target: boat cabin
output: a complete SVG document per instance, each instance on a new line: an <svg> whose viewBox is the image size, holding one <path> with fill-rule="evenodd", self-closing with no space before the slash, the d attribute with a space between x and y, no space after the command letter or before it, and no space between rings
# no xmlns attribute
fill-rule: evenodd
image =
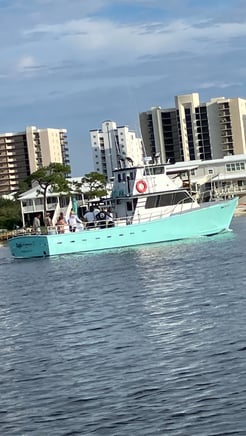
<svg viewBox="0 0 246 436"><path fill-rule="evenodd" d="M115 218L120 219L127 219L128 223L132 223L160 218L174 213L178 213L192 207L199 207L198 203L193 199L188 190L183 187L183 182L179 174L172 177L167 174L167 165L161 164L158 165L150 165L117 169L114 172L114 180L111 197L110 206L114 213Z"/></svg>

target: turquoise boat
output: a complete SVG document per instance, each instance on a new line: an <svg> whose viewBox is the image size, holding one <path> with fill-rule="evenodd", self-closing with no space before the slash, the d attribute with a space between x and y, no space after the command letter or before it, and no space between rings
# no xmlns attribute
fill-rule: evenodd
<svg viewBox="0 0 246 436"><path fill-rule="evenodd" d="M88 229L85 224L72 233L68 229L62 234L57 231L55 227L47 230L47 234L25 234L11 238L8 242L12 256L16 258L28 258L52 256L73 253L90 252L102 250L109 250L134 246L209 236L228 231L239 199L235 198L222 201L199 204L189 191L183 187L182 178L167 173L167 165L148 165L133 167L121 168L114 171L114 181L110 198L104 200L104 205L101 209L100 217ZM106 208L110 208L113 218L108 221L105 215Z"/></svg>

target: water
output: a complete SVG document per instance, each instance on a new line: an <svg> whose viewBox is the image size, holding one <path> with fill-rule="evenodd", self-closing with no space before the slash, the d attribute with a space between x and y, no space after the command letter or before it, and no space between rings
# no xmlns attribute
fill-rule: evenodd
<svg viewBox="0 0 246 436"><path fill-rule="evenodd" d="M173 436L246 435L246 345L245 324L246 302L245 271L246 217L237 217L232 222L233 232L199 240L89 255L73 255L54 258L19 261L11 259L7 247L0 248L0 369L0 435L38 435L74 435L123 436L168 435Z"/></svg>

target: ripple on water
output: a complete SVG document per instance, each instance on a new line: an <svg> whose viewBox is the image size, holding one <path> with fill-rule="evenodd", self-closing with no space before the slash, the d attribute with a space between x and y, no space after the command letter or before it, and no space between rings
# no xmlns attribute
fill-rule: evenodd
<svg viewBox="0 0 246 436"><path fill-rule="evenodd" d="M245 403L246 399L245 286L245 272L243 250L246 242L245 219L241 217L233 222L234 233L205 239L97 254L69 256L13 262L6 247L0 249L0 322L1 332L0 339L1 389L0 426L2 435L103 435L107 436L194 435L245 435L246 422Z"/></svg>

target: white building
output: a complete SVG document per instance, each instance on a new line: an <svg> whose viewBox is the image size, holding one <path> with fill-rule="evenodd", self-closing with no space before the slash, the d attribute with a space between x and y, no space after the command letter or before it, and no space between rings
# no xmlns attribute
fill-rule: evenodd
<svg viewBox="0 0 246 436"><path fill-rule="evenodd" d="M239 204L246 204L246 154L240 154L242 155L226 156L220 159L214 159L205 161L197 160L182 162L167 166L167 174L174 174L176 172L182 175L182 171L189 171L190 175L190 179L189 182L193 191L201 194L201 200L210 199L212 193L214 197L222 197L239 196Z"/></svg>
<svg viewBox="0 0 246 436"><path fill-rule="evenodd" d="M63 213L65 218L68 219L72 207L77 212L74 207L79 208L85 206L84 197L84 192L76 187L76 183L81 182L81 178L68 178L72 189L70 194L56 192L52 189L48 188L46 202L46 209L50 214L54 226L57 221L58 217L61 212ZM28 227L32 225L33 219L37 213L41 213L41 226L44 222L44 218L43 214L44 210L44 199L43 195L40 191L40 186L37 184L30 189L18 197L21 205L21 210L23 225L23 227Z"/></svg>
<svg viewBox="0 0 246 436"><path fill-rule="evenodd" d="M122 167L126 161L135 165L143 164L143 150L141 138L136 137L136 133L128 128L128 126L117 126L115 122L109 120L102 123L102 130L91 130L90 133L91 145L93 153L93 161L94 171L104 174L108 181L112 177L114 169Z"/></svg>

